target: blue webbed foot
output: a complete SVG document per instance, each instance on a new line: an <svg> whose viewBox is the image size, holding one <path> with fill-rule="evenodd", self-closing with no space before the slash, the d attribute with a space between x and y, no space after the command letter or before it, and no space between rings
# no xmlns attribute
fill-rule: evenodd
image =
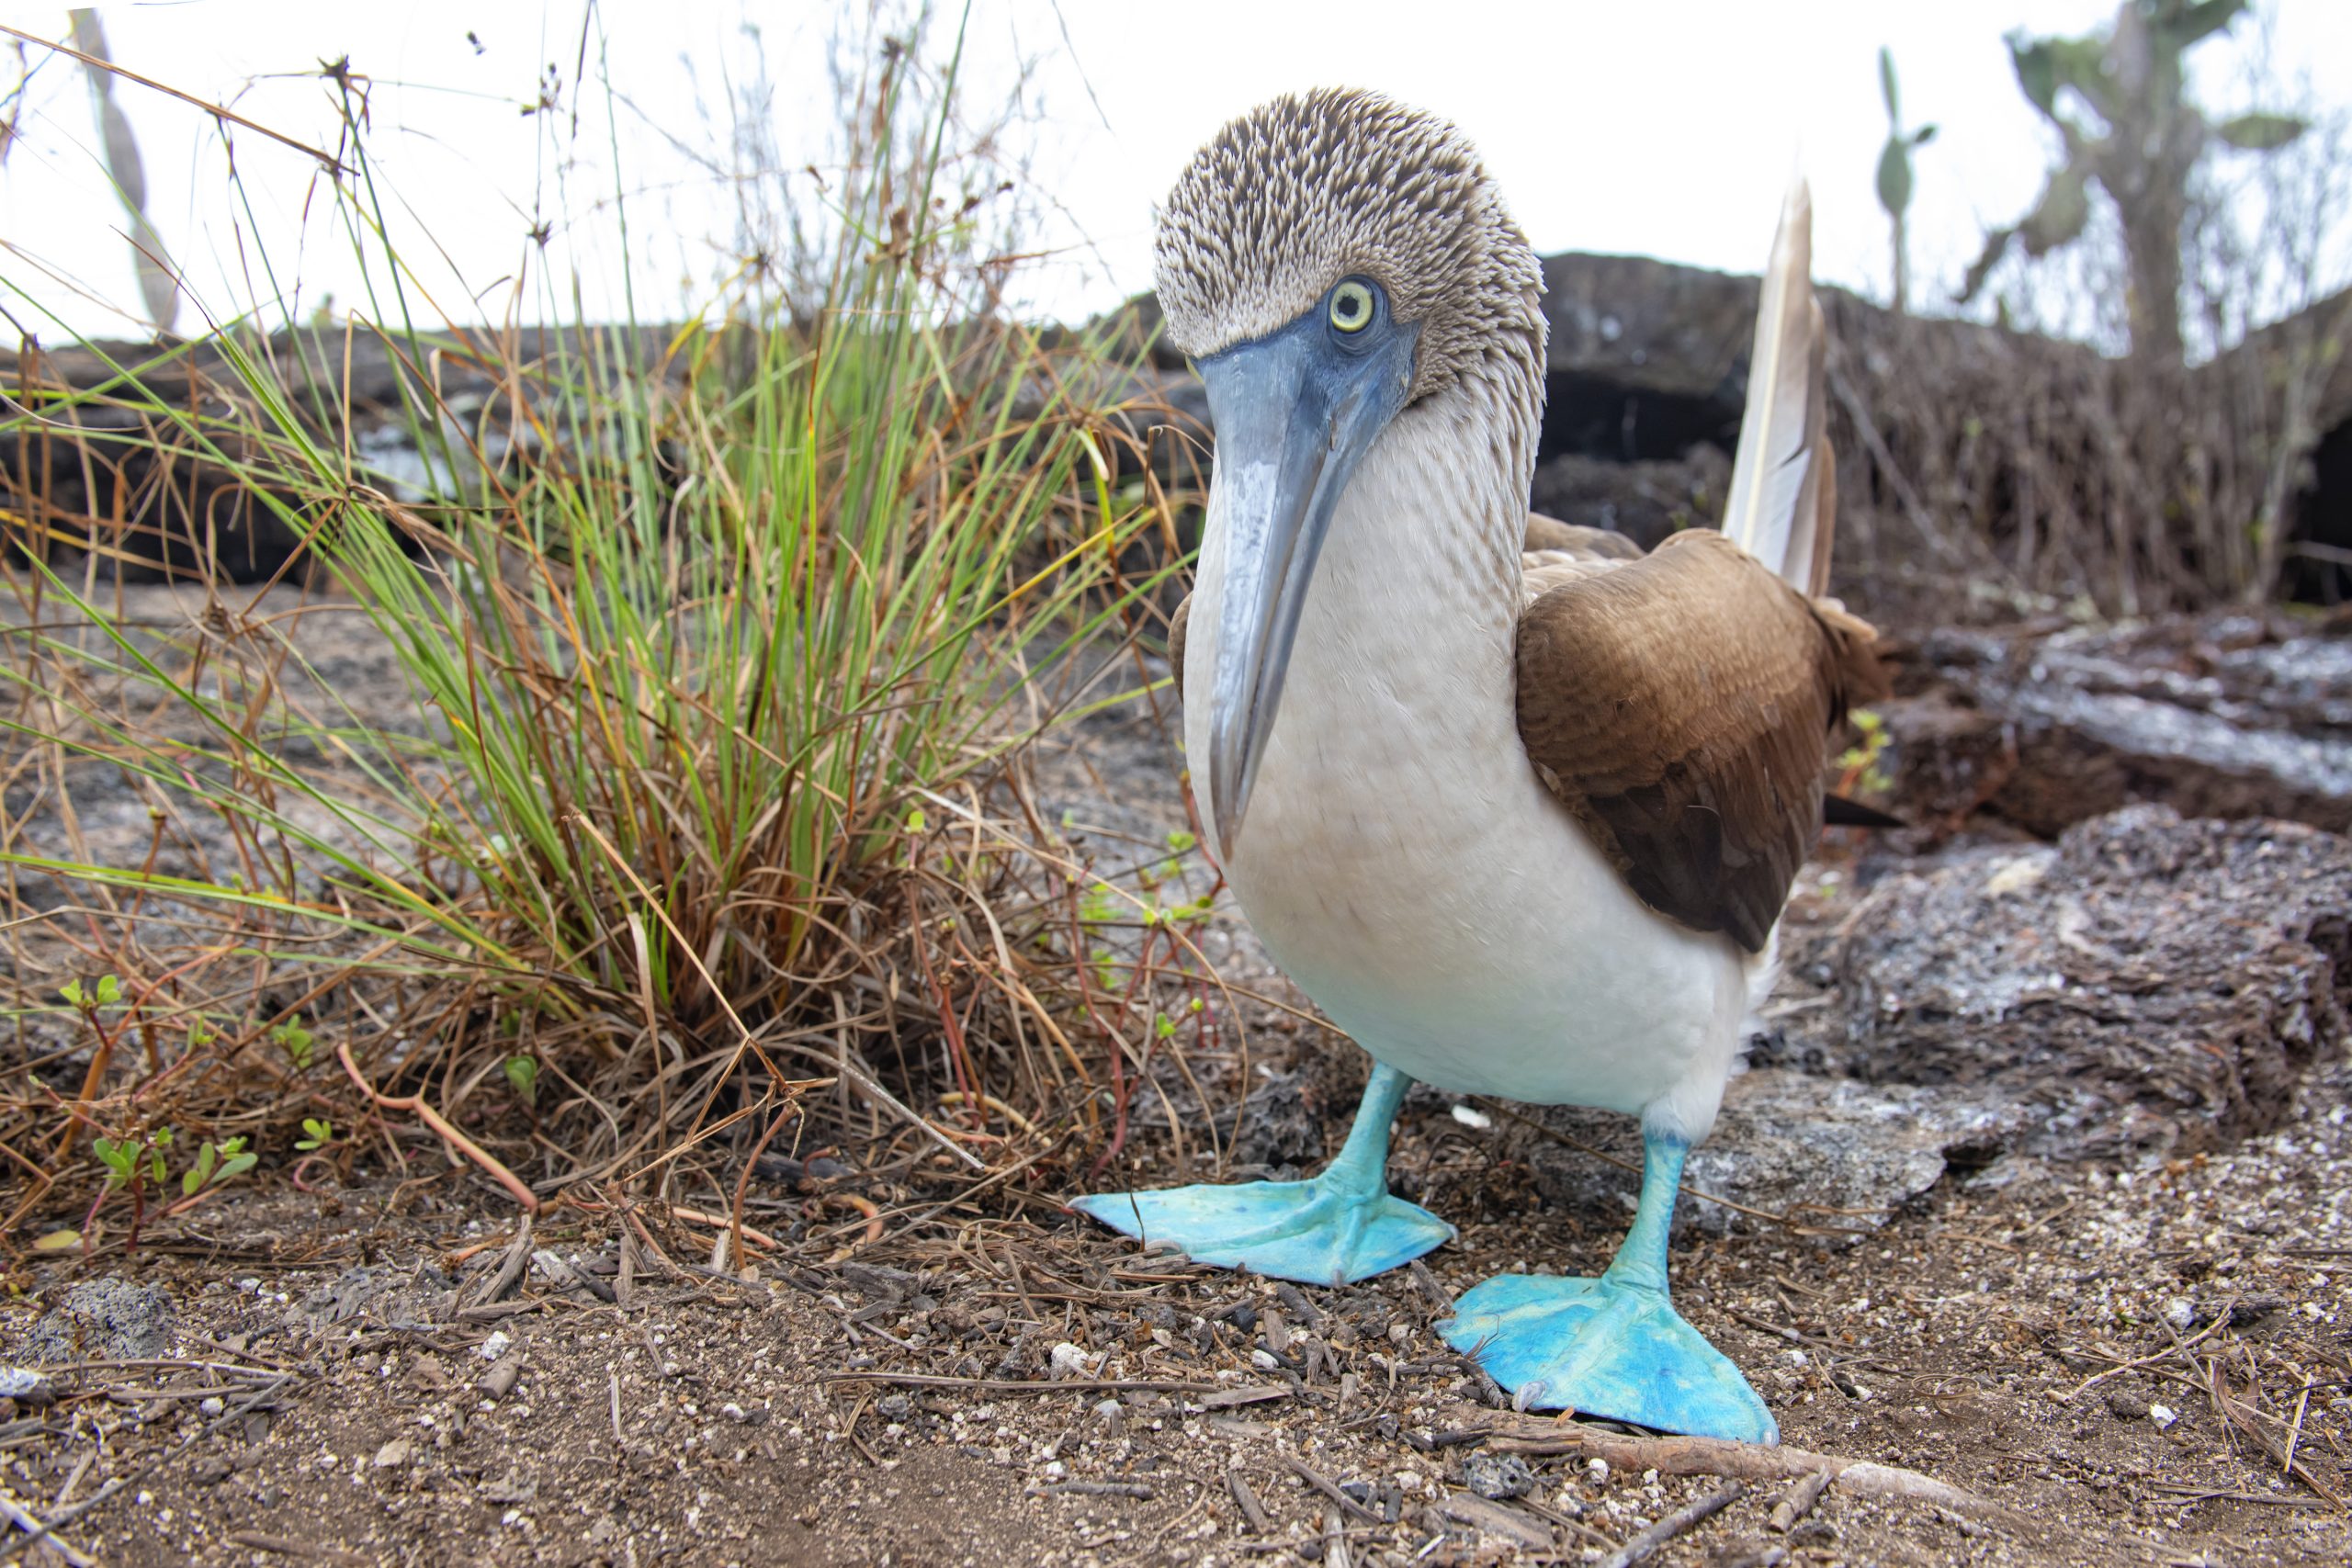
<svg viewBox="0 0 2352 1568"><path fill-rule="evenodd" d="M1228 1268L1245 1265L1258 1273L1307 1283L1340 1284L1369 1278L1425 1254L1453 1236L1455 1228L1419 1207L1379 1190L1367 1191L1328 1173L1305 1181L1195 1186L1156 1191L1091 1195L1073 1201L1072 1207L1148 1244L1171 1244L1195 1261Z"/></svg>
<svg viewBox="0 0 2352 1568"><path fill-rule="evenodd" d="M1450 1345L1476 1358L1488 1375L1529 1408L1566 1409L1675 1432L1758 1443L1777 1442L1777 1427L1768 1409L1727 1358L1706 1342L1674 1309L1667 1291L1667 1247L1670 1218L1688 1145L1679 1138L1645 1134L1644 1183L1634 1224L1607 1273L1597 1279L1504 1275L1484 1281L1459 1299L1454 1318L1438 1327Z"/></svg>
<svg viewBox="0 0 2352 1568"><path fill-rule="evenodd" d="M1476 1358L1489 1376L1532 1408L1566 1409L1675 1432L1760 1443L1777 1442L1777 1423L1736 1367L1681 1318L1662 1289L1612 1280L1505 1275L1484 1281L1458 1300L1455 1317L1438 1327L1450 1345Z"/></svg>
<svg viewBox="0 0 2352 1568"><path fill-rule="evenodd" d="M1385 1066L1376 1066L1343 1151L1326 1171L1306 1181L1194 1186L1157 1191L1090 1195L1074 1201L1070 1206L1147 1244L1171 1244L1194 1260L1222 1267L1246 1266L1258 1272L1306 1283L1337 1284L1356 1281L1402 1265L1453 1237L1453 1226L1386 1191L1385 1174L1389 1128L1411 1079Z"/></svg>

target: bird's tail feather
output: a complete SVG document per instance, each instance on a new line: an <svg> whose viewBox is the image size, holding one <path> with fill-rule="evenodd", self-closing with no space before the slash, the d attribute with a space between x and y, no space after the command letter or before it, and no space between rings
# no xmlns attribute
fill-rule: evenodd
<svg viewBox="0 0 2352 1568"><path fill-rule="evenodd" d="M1826 592L1835 515L1834 458L1826 433L1826 325L1810 280L1811 208L1807 186L1800 179L1789 190L1762 288L1749 371L1747 406L1739 434L1724 532L1800 591L1817 596Z"/></svg>

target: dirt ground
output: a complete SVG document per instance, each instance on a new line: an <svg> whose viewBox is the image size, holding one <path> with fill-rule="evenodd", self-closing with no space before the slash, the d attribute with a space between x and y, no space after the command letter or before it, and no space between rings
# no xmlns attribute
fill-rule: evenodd
<svg viewBox="0 0 2352 1568"><path fill-rule="evenodd" d="M1598 1562L1724 1483L1720 1477L1525 1451L1530 1423L1430 1331L1453 1294L1503 1269L1597 1272L1623 1227L1632 1179L1555 1132L1422 1089L1405 1107L1391 1168L1396 1188L1463 1227L1422 1265L1348 1289L1300 1289L1150 1257L1059 1210L1086 1173L1049 1153L987 1192L967 1192L918 1161L774 1168L754 1179L747 1218L784 1245L755 1248L752 1279L711 1269L712 1233L660 1212L558 1205L525 1237L499 1191L455 1166L264 1181L152 1231L134 1255L20 1263L0 1312L0 1363L65 1359L0 1422L0 1488L21 1520L0 1551L101 1562L1340 1563ZM2352 1562L2352 1067L2336 1054L2303 1077L2283 1126L2213 1153L2133 1162L1957 1161L1890 1214L1734 1213L1678 1243L1674 1283L1685 1314L1749 1375L1796 1448L1922 1472L1972 1495L1938 1502L1880 1498L1838 1483L1783 1531L1770 1522L1787 1483L1759 1482L1642 1560L1667 1564L2262 1564ZM1105 717L1044 765L1046 792L1105 855L1182 824L1160 730L1139 717ZM1262 1157L1312 1159L1342 1137L1363 1061L1343 1041L1261 1010L1255 1074L1288 1089L1295 1145ZM1175 1180L1174 1104L1105 1183ZM1229 917L1203 945L1254 987L1283 994ZM1565 1159L1592 1166L1591 1199L1567 1202L1532 1173ZM1807 897L1792 919L1826 931L1851 913L1837 897ZM842 1199L876 1206L878 1238Z"/></svg>
<svg viewBox="0 0 2352 1568"><path fill-rule="evenodd" d="M1400 1128L1399 1163L1427 1170L1425 1199L1464 1227L1428 1265L1345 1290L1298 1289L1153 1260L1049 1210L896 1233L831 1267L775 1258L750 1282L691 1271L684 1234L618 1292L613 1221L560 1214L532 1238L605 1289L542 1266L493 1311L435 1312L449 1285L493 1271L512 1231L490 1196L454 1173L324 1194L259 1194L146 1247L116 1278L161 1289L175 1308L170 1358L57 1373L58 1398L0 1427L6 1493L96 1562L1159 1563L1336 1561L1335 1529L1350 1562L1589 1562L1720 1483L1538 1457L1513 1462L1474 1436L1508 1414L1430 1331L1442 1297L1506 1266L1596 1270L1614 1238L1614 1215L1527 1213L1515 1199L1511 1134L1464 1138L1451 1111L1421 1111ZM2148 1171L1943 1191L1870 1237L1830 1248L1763 1224L1683 1249L1676 1285L1688 1315L1746 1370L1778 1414L1787 1444L1923 1471L1996 1504L1982 1512L1828 1495L1787 1535L1766 1528L1778 1486L1759 1485L1652 1559L1664 1563L2330 1563L2346 1562L2352 1528L2324 1495L2351 1489L2346 1200L2352 1154L2340 1066L2290 1129L2231 1154ZM10 1305L0 1336L16 1350L56 1283ZM1238 1476L1265 1518L1256 1529L1236 1496ZM1312 1478L1336 1483L1369 1518L1340 1506Z"/></svg>

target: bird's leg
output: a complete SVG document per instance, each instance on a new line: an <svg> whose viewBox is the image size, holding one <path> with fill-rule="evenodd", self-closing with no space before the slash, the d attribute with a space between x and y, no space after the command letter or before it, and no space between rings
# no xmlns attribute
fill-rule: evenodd
<svg viewBox="0 0 2352 1568"><path fill-rule="evenodd" d="M1644 1172L1634 1218L1602 1279L1631 1291L1649 1291L1663 1298L1668 1291L1666 1264L1671 1221L1689 1145L1678 1139L1645 1136Z"/></svg>
<svg viewBox="0 0 2352 1568"><path fill-rule="evenodd" d="M1668 1298L1666 1259L1672 1212L1689 1145L1677 1138L1645 1134L1643 1186L1634 1223L1607 1270L1597 1279L1503 1275L1484 1281L1459 1299L1454 1318L1439 1327L1450 1345L1476 1356L1485 1371L1526 1407L1571 1410L1676 1432L1758 1442L1777 1441L1777 1424L1735 1367L1681 1318Z"/></svg>
<svg viewBox="0 0 2352 1568"><path fill-rule="evenodd" d="M1392 1122L1412 1080L1401 1072L1376 1063L1351 1132L1340 1154L1322 1173L1306 1181L1194 1186L1157 1191L1088 1195L1070 1206L1148 1244L1170 1244L1198 1261L1312 1283L1347 1283L1397 1267L1453 1237L1452 1225L1387 1192L1385 1174Z"/></svg>

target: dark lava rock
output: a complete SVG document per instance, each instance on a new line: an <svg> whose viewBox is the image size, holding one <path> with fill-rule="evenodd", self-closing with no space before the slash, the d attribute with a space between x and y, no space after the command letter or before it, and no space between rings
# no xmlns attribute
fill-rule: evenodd
<svg viewBox="0 0 2352 1568"><path fill-rule="evenodd" d="M1778 1030L1751 1046L1755 1067L1731 1082L1713 1134L1689 1157L1686 1185L1730 1202L1687 1198L1676 1209L1677 1232L1719 1233L1747 1223L1734 1203L1781 1217L1817 1241L1834 1243L1865 1234L1954 1172L1973 1173L2010 1154L2058 1161L2190 1154L2278 1127L2307 1067L2352 1041L2352 841L2293 823L2186 821L2164 807L2139 807L2079 825L2057 847L2031 844L1885 877L1832 934L1789 942ZM1551 1134L1507 1133L1542 1201L1614 1228L1630 1219L1638 1188L1639 1133L1632 1118L1558 1106L1528 1111ZM1804 996L1804 976L1825 983L1821 995Z"/></svg>
<svg viewBox="0 0 2352 1568"><path fill-rule="evenodd" d="M1691 526L1713 526L1727 496L1731 462L1724 449L1702 444L1670 460L1616 462L1572 453L1545 459L1534 471L1531 491L1531 510L1566 523L1625 534L1646 550L1654 547L1671 533Z"/></svg>
<svg viewBox="0 0 2352 1568"><path fill-rule="evenodd" d="M1516 1455L1493 1454L1481 1451L1469 1454L1463 1461L1464 1484L1480 1496L1495 1501L1506 1501L1528 1495L1536 1486L1536 1477L1525 1460Z"/></svg>
<svg viewBox="0 0 2352 1568"><path fill-rule="evenodd" d="M1940 631L1928 637L1900 679L1901 698L1877 705L1893 742L1886 762L1895 810L1915 822L1950 821L1980 807L2039 835L2053 837L2074 823L2141 801L2161 801L2191 817L2274 817L2352 832L2352 638L2242 615L2164 620L2104 629L2017 627L1999 632Z"/></svg>
<svg viewBox="0 0 2352 1568"><path fill-rule="evenodd" d="M2185 821L2167 807L2138 807L2079 824L2060 843L1886 878L1797 969L1831 976L1833 1006L1792 1017L1830 1066L1892 1091L1897 1085L1928 1088L1944 1117L1975 1106L1987 1134L2014 1151L2057 1159L2188 1154L2275 1128L2285 1117L2302 1073L2319 1055L2345 1049L2352 995L2352 841L2300 825L2275 821Z"/></svg>
<svg viewBox="0 0 2352 1568"><path fill-rule="evenodd" d="M1248 1093L1237 1121L1229 1157L1237 1167L1260 1167L1277 1173L1294 1173L1300 1168L1320 1166L1327 1153L1320 1122L1308 1104L1306 1079L1297 1073L1281 1072L1269 1077Z"/></svg>
<svg viewBox="0 0 2352 1568"><path fill-rule="evenodd" d="M173 1298L161 1286L141 1286L118 1279L97 1279L76 1283L66 1291L61 1302L34 1324L17 1358L35 1366L51 1366L78 1361L148 1359L164 1356L169 1350L175 1314Z"/></svg>
<svg viewBox="0 0 2352 1568"><path fill-rule="evenodd" d="M1871 1229L1943 1179L1951 1157L2001 1137L2007 1129L1981 1105L1940 1103L1933 1094L1911 1086L1882 1086L1781 1069L1751 1070L1732 1081L1713 1133L1689 1158L1684 1182L1691 1190L1784 1217L1819 1240L1835 1241ZM1532 1137L1517 1153L1546 1206L1606 1217L1609 1224L1630 1221L1639 1188L1639 1128L1632 1118L1566 1106L1530 1111L1558 1137ZM1688 1197L1677 1205L1676 1234L1724 1234L1743 1222L1740 1212L1727 1205ZM1625 1165L1612 1165L1588 1151L1602 1150Z"/></svg>

